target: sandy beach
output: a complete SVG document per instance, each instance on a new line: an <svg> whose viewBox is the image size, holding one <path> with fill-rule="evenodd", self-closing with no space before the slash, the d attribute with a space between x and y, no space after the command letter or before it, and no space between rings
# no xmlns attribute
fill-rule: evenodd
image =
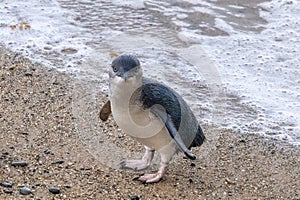
<svg viewBox="0 0 300 200"><path fill-rule="evenodd" d="M191 149L199 157L194 161L184 159L182 153L170 165L167 174L161 182L154 184L144 184L134 179L141 174L149 171L150 169L138 172L113 169L104 165L91 155L83 142L78 139L78 129L75 125L72 109L72 102L74 86L72 78L68 75L54 70L50 70L31 62L19 55L2 48L0 52L0 182L0 199L273 199L300 199L300 148L280 141L270 140L257 135L240 135L224 129L214 134L211 127L203 126L204 131L208 139L213 135L218 135L217 139L210 145L204 144L203 147ZM111 117L108 123L99 122L99 126L107 130L96 134L107 134L108 129L113 138L111 141L122 144L122 140L131 141L129 137L117 137L121 134ZM136 142L127 142L121 146L128 150L141 149ZM97 94L99 105L103 104L107 94ZM30 194L24 195L24 190ZM206 153L201 156L202 152Z"/></svg>

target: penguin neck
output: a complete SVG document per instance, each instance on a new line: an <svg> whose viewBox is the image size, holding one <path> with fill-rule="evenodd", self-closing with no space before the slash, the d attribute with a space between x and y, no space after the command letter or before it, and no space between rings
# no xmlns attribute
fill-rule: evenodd
<svg viewBox="0 0 300 200"><path fill-rule="evenodd" d="M142 86L142 76L141 74L137 74L139 75L130 78L126 80L120 77L115 77L110 80L110 97L112 101L126 101L130 99L134 92Z"/></svg>

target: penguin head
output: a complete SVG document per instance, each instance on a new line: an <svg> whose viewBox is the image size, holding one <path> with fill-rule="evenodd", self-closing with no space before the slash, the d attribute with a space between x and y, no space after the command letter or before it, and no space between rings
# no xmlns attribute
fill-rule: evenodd
<svg viewBox="0 0 300 200"><path fill-rule="evenodd" d="M140 76L142 75L141 70L140 63L138 59L135 56L131 55L123 54L114 59L112 63L110 68L109 73L110 78L113 78L117 76L123 78L125 81L133 77Z"/></svg>

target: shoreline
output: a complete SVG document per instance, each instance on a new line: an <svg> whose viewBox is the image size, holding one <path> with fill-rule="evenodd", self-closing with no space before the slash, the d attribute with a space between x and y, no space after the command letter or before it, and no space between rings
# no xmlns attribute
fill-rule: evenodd
<svg viewBox="0 0 300 200"><path fill-rule="evenodd" d="M203 147L191 149L198 157L194 162L183 158L182 153L170 164L167 174L161 182L154 184L145 184L132 180L142 174L156 168L136 172L127 170L119 170L103 165L98 157L92 156L92 150L80 138L81 124L76 124L72 105L74 101L74 80L66 74L34 64L20 55L2 48L0 52L0 85L1 89L0 98L1 103L0 114L0 178L0 183L7 182L14 184L10 187L0 186L0 199L20 199L25 197L19 191L22 186L28 187L33 192L26 197L38 199L141 199L300 199L300 148L284 142L266 138L258 135L243 135L234 133L227 130L222 130L218 133L209 133L213 130L209 127L203 127L208 139L213 135L218 135L212 143L207 142ZM108 122L96 124L105 136L109 143L114 143L119 147L130 151L141 150L141 146L122 133L111 118ZM97 110L106 98L105 94L96 94ZM28 165L15 167L10 164L16 161L25 161ZM54 194L48 191L52 187L59 187L59 194ZM93 112L95 118L99 110Z"/></svg>

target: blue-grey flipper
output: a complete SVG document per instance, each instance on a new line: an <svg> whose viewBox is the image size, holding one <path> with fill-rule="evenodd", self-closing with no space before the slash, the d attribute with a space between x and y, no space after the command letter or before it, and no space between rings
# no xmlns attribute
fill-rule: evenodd
<svg viewBox="0 0 300 200"><path fill-rule="evenodd" d="M165 112L160 106L155 105L151 108L151 112L157 116L161 118L161 119L165 124L166 128L167 128L170 135L175 141L180 149L186 156L192 160L196 160L196 156L189 151L183 141L180 135L176 129L170 115Z"/></svg>
<svg viewBox="0 0 300 200"><path fill-rule="evenodd" d="M183 119L182 117L186 118L191 116L185 114L189 109L184 101L175 91L168 87L160 83L152 81L152 80L144 78L143 83L141 90L141 99L140 99L143 104L144 108L150 109L152 113L159 117L164 122L167 129L171 137L175 140L179 147L185 154L189 159L195 159L195 157L188 149L185 143L183 142L182 137L178 132L180 128ZM192 142L195 137L192 133L183 133L181 134L188 134L186 135L194 138L190 138Z"/></svg>

